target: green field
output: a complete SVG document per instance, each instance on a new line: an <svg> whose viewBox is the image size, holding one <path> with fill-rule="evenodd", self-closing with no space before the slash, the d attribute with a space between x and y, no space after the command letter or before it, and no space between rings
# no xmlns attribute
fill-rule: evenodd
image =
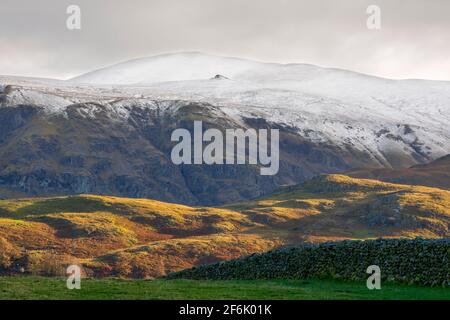
<svg viewBox="0 0 450 320"><path fill-rule="evenodd" d="M82 280L81 290L67 290L64 279L56 278L30 277L0 277L0 299L155 299L443 299L450 300L450 289L387 284L382 286L381 290L371 291L366 288L365 283L344 282L329 280L313 280L301 281L297 280L243 281L205 281L183 280L158 280L150 281L138 280L134 281L113 279L103 280Z"/></svg>

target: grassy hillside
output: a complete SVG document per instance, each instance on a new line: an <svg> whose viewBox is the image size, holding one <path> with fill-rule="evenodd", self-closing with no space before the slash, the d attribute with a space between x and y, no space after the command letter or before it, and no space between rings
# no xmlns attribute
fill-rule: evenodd
<svg viewBox="0 0 450 320"><path fill-rule="evenodd" d="M357 178L362 178L375 179L388 182L409 184L416 185L422 185L450 190L450 155L447 155L430 163L421 165L417 165L410 168L396 169L388 169L384 168L374 169L362 169L349 172L348 175Z"/></svg>
<svg viewBox="0 0 450 320"><path fill-rule="evenodd" d="M264 252L277 247L305 242L319 242L347 239L370 239L380 237L435 238L450 237L450 191L418 186L398 185L371 180L355 179L340 175L329 175L316 178L300 186L285 188L268 197L224 207L192 207L149 200L87 195L63 197L4 200L0 201L0 268L5 273L29 273L41 275L62 274L66 264L81 263L87 273L96 276L115 276L135 278L156 277L197 265L236 258L256 252Z"/></svg>
<svg viewBox="0 0 450 320"><path fill-rule="evenodd" d="M28 299L53 300L61 299L116 300L136 299L140 300L155 299L169 300L173 299L194 300L222 299L281 300L343 299L374 300L450 300L450 290L439 287L435 288L427 287L386 284L382 286L382 290L368 290L364 282L347 282L331 280L310 280L306 281L292 280L250 281L202 281L180 280L156 280L152 281L107 279L103 280L87 279L82 281L80 290L67 290L65 280L60 278L24 277L0 277L0 299L19 300Z"/></svg>

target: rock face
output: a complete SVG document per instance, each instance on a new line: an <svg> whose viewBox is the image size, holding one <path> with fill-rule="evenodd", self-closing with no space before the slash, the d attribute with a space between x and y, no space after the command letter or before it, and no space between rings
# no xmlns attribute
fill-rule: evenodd
<svg viewBox="0 0 450 320"><path fill-rule="evenodd" d="M281 127L280 150L280 170L277 176L261 176L259 167L250 165L174 165L169 157L173 144L170 140L171 132L177 128L186 128L193 133L193 120L203 120L204 131L209 127L224 129L241 127L266 128L272 125L261 119L249 119L244 123L238 123L224 115L217 120L218 109L212 105L177 101L165 101L165 107L157 107L163 102L154 102L154 108L144 108L138 104L125 107L128 113L126 121L111 118L110 105L82 103L69 106L64 113L48 114L40 106L22 105L0 108L0 197L7 198L15 195L34 196L94 193L140 198L149 198L180 203L209 205L227 203L257 197L272 191L280 185L297 183L323 172L336 172L348 169L351 165L341 151L330 145L315 145L303 139L288 128Z"/></svg>

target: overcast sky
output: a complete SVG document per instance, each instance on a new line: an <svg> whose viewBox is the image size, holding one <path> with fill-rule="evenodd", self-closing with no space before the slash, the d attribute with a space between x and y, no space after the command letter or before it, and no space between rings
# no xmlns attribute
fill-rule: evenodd
<svg viewBox="0 0 450 320"><path fill-rule="evenodd" d="M450 0L202 0L0 0L0 74L66 78L125 60L167 52L194 51L274 62L295 62L342 68L390 78L417 78L450 80ZM66 28L67 7L72 4L80 5L82 20L81 30L71 31ZM381 9L381 30L369 30L366 26L366 7L376 3Z"/></svg>

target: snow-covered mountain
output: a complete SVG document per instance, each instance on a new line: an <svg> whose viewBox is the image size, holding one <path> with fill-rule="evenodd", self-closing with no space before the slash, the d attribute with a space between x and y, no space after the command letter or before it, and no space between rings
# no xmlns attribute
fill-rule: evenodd
<svg viewBox="0 0 450 320"><path fill-rule="evenodd" d="M108 67L90 72L72 79L74 82L98 85L99 84L132 85L171 81L196 80L201 80L208 79L218 74L225 74L231 77L236 78L246 73L253 73L252 70L256 71L261 69L265 64L242 59L216 56L192 52L188 53L166 54L131 60Z"/></svg>
<svg viewBox="0 0 450 320"><path fill-rule="evenodd" d="M151 111L158 115L172 116L179 113L183 106L195 104L197 108L204 108L204 113L225 125L250 126L263 122L284 130L286 134L280 148L290 148L289 162L295 167L296 160L303 171L294 180L324 171L342 170L356 166L403 167L430 161L450 153L450 82L415 80L390 80L343 70L326 68L304 64L281 64L257 62L243 59L213 56L197 53L179 53L162 55L129 61L88 73L67 81L10 77L0 77L4 93L0 95L0 102L3 107L36 106L47 117L71 117L75 108L80 117L92 121L109 119L111 123L128 124L146 120L137 118ZM332 152L334 161L320 153L325 149ZM319 161L324 166L315 169L311 167L313 161ZM11 85L10 90L5 90L5 85Z"/></svg>
<svg viewBox="0 0 450 320"><path fill-rule="evenodd" d="M284 64L264 63L241 59L215 56L198 53L179 53L132 60L82 75L61 84L58 92L53 91L58 88L53 80L49 89L44 86L43 91L49 93L50 97L41 96L27 91L28 99L61 111L72 102L136 98L141 102L146 99L199 101L221 106L222 111L234 119L261 117L271 122L295 128L299 133L314 142L333 143L343 147L348 145L369 153L382 166L398 165L386 158L386 153L396 152L406 154L409 159L404 165L418 162L417 152L424 159L434 159L450 152L448 123L450 123L450 82L414 80L389 80L337 69L330 69L304 64Z"/></svg>

